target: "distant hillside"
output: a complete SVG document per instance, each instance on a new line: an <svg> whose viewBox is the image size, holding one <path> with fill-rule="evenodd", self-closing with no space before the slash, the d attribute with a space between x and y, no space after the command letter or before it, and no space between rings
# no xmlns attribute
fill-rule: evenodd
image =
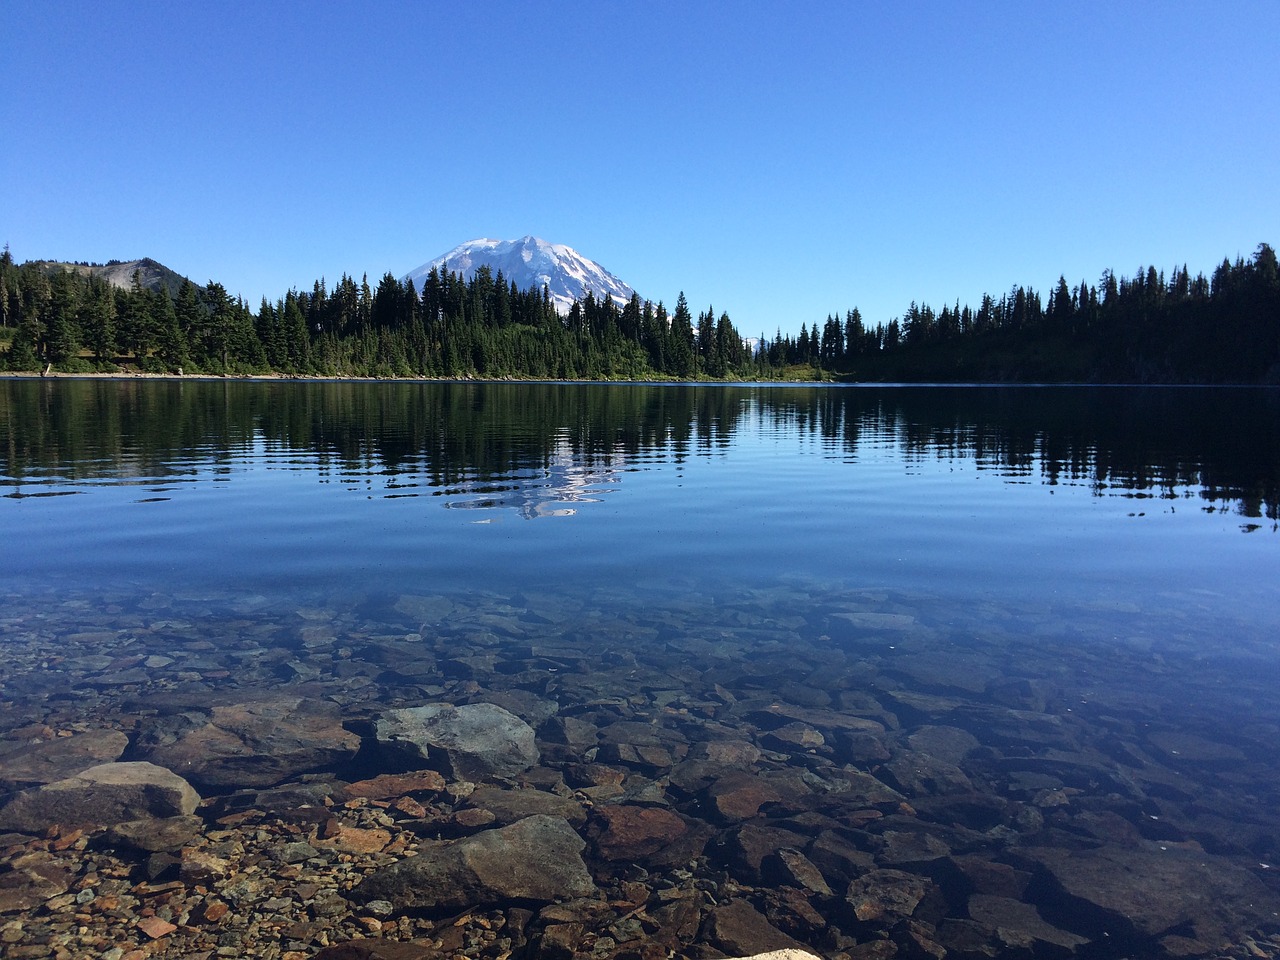
<svg viewBox="0 0 1280 960"><path fill-rule="evenodd" d="M125 262L113 261L105 265L48 261L33 261L36 265L49 274L62 270L74 272L83 276L97 276L105 279L114 286L126 289L130 288L135 271L140 272L140 278L144 288L157 292L163 288L168 290L171 296L175 296L185 278L169 268L149 257Z"/></svg>

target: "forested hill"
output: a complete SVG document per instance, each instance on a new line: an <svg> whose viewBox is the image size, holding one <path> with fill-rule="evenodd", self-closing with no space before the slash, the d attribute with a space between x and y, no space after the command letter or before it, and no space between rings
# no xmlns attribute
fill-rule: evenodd
<svg viewBox="0 0 1280 960"><path fill-rule="evenodd" d="M523 290L484 267L470 279L433 269L418 288L386 274L374 289L345 275L331 290L320 280L308 291L292 290L255 311L216 282L149 285L139 267L123 289L87 265L16 264L6 248L0 258L0 369L15 371L113 372L120 371L385 377L458 377L566 379L823 378L874 381L1124 382L1158 383L1280 383L1280 281L1275 250L1262 243L1250 259L1224 260L1209 278L1180 267L1168 275L1143 267L1130 279L1106 270L1098 284L1058 282L1045 297L1029 286L982 298L978 307L911 305L903 316L869 326L856 308L750 349L728 315L709 308L694 317L682 292L671 314L661 302L597 300L590 293L560 317L546 290Z"/></svg>
<svg viewBox="0 0 1280 960"><path fill-rule="evenodd" d="M150 258L143 258L138 260L124 261L114 260L104 264L82 262L76 263L53 261L36 261L36 265L52 277L58 272L69 271L88 277L95 276L104 279L114 287L125 289L130 288L135 272L139 275L142 286L154 292L166 289L170 296L176 296L185 278L162 264Z"/></svg>
<svg viewBox="0 0 1280 960"><path fill-rule="evenodd" d="M978 306L944 305L940 309L912 302L903 316L870 327L856 308L803 329L797 338L777 338L770 347L772 364L812 362L847 379L879 381L1012 382L1280 383L1280 281L1275 250L1264 242L1250 259L1224 260L1208 279L1202 273L1191 276L1185 265L1166 274L1147 266L1128 279L1106 270L1097 285L1083 281L1073 286L1062 276L1046 297L1030 287L1017 286L1000 296L984 295Z"/></svg>

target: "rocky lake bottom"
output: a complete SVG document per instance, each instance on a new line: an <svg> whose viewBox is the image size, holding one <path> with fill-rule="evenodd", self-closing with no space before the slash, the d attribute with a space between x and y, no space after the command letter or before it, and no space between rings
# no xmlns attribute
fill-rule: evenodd
<svg viewBox="0 0 1280 960"><path fill-rule="evenodd" d="M265 595L1 589L0 770L0 958L467 958L539 960L742 956L796 945L831 959L944 958L1270 957L1280 955L1280 709L1269 652L1239 640L1250 628L1191 596L1143 605L1122 599L955 602L931 595L799 580L767 589L678 581L566 593L330 595L284 604Z"/></svg>

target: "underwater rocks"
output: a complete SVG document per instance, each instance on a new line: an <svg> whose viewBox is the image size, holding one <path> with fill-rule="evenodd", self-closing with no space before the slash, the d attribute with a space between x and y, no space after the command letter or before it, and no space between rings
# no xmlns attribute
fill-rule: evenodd
<svg viewBox="0 0 1280 960"><path fill-rule="evenodd" d="M652 603L622 587L577 602L548 597L328 598L286 615L231 597L224 639L201 625L219 610L216 600L157 597L141 612L108 599L71 607L78 632L14 654L36 680L0 699L0 787L15 818L0 827L0 960L161 957L392 960L705 960L789 947L832 960L1280 956L1280 886L1271 877L1280 828L1274 794L1256 791L1280 726L1261 714L1237 735L1202 718L1195 732L1171 730L1189 701L1163 693L1141 666L1069 643L1010 646L1042 620L1040 611L953 623L955 606L817 587L664 597ZM188 779L206 798L197 806L93 807L97 820L80 823L33 796L119 757L166 767L158 776ZM1212 696L1263 699L1266 679L1212 685Z"/></svg>

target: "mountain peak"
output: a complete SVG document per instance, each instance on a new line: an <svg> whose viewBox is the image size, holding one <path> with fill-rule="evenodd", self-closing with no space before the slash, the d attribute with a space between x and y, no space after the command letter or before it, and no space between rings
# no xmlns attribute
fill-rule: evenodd
<svg viewBox="0 0 1280 960"><path fill-rule="evenodd" d="M495 276L501 270L505 281L512 282L521 290L546 287L558 312L566 315L574 301L582 299L589 289L599 300L609 295L621 305L630 300L634 293L633 289L596 262L588 259L566 245L552 243L529 234L517 240L477 239L466 242L424 264L401 278L402 284L412 280L418 289L433 268L461 274L468 281L479 267L488 266Z"/></svg>

